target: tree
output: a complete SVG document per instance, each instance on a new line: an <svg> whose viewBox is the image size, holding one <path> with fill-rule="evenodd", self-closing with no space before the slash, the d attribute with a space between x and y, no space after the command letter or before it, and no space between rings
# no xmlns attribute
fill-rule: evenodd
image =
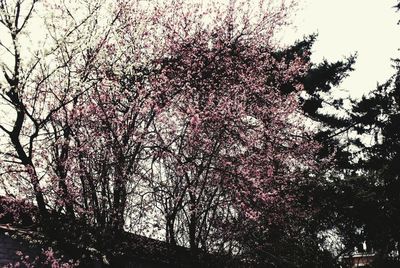
<svg viewBox="0 0 400 268"><path fill-rule="evenodd" d="M372 203L369 212L370 218L361 218L363 225L363 232L370 245L378 254L378 258L390 258L393 253L398 251L399 232L397 227L399 223L399 211L400 191L398 162L399 158L399 138L398 134L399 126L399 67L396 65L397 73L389 81L382 85L379 85L370 95L365 97L359 102L355 104L353 111L355 115L354 119L358 124L356 130L363 135L368 136L372 139L372 143L366 142L360 144L362 150L363 156L358 163L364 177L370 178L369 189L367 193L370 197L361 201L361 205L368 202ZM399 260L396 252L393 258Z"/></svg>
<svg viewBox="0 0 400 268"><path fill-rule="evenodd" d="M397 73L385 83L380 85L367 96L358 101L353 101L351 109L347 109L345 117L331 116L327 118L330 127L324 130L316 137L340 137L334 143L329 142L326 151L332 148L330 144L340 143L339 150L340 154L336 156L337 169L328 173L329 177L328 181L316 188L314 194L315 200L322 205L317 217L324 225L337 231L344 246L342 254L353 252L355 247L362 251L361 243L367 242L367 250L372 250L376 253L375 267L394 267L398 266L398 199L399 195L397 162L398 158L398 126L399 100L398 93L399 75L398 60L394 60ZM339 136L345 132L347 137ZM340 148L344 149L343 153Z"/></svg>
<svg viewBox="0 0 400 268"><path fill-rule="evenodd" d="M5 80L2 81L2 102L6 105L5 112L12 116L2 118L1 130L11 146L5 148L3 155L5 163L10 163L2 167L5 171L3 182L4 190L12 193L31 196L31 187L43 221L48 219L48 207L54 205L54 199L49 198L51 194L50 181L52 174L56 174L57 179L53 182L58 186L60 195L66 210L70 217L74 217L74 206L68 186L67 175L62 164L68 154L68 143L59 145L60 137L68 140L71 134L66 121L61 127L56 127L55 115L67 109L72 103L88 89L76 86L80 79L86 80L87 70L93 57L83 57L87 47L96 34L96 28L91 27L100 7L99 3L88 3L86 12L73 16L71 6L64 2L63 6L56 6L61 13L52 12L53 16L42 22L48 28L48 37L41 43L37 44L24 37L29 28L30 22L39 19L33 15L43 14L36 10L39 5L41 11L45 13L54 7L33 1L29 4L18 1L2 1L0 6L2 29L9 37L8 41L5 34L1 41L2 47L7 55L3 58L3 72ZM24 42L36 46L45 46L32 51L23 46ZM89 35L81 36L80 31L88 31ZM57 20L57 15L62 16L61 20ZM76 77L78 71L82 76ZM49 157L54 152L54 158ZM6 60L11 56L11 61ZM40 25L41 21L35 21Z"/></svg>
<svg viewBox="0 0 400 268"><path fill-rule="evenodd" d="M81 221L104 230L119 232L126 228L141 234L160 236L164 231L167 242L190 247L195 256L199 251L241 256L251 264L275 263L265 252L264 242L283 232L300 234L304 228L297 228L296 224L309 217L312 210L306 206L299 206L298 201L304 196L295 190L314 178L324 159L316 157L320 147L305 124L302 109L310 111L310 100L300 100L300 92L305 87L314 98L318 97L314 89L338 82L341 73L350 68L350 63L324 64L310 70L308 52L311 41L299 43L285 51L273 42L276 31L285 24L290 5L262 1L254 11L243 1L205 6L181 2L144 4L134 1L112 3L110 8L100 3L85 2L85 9L78 7L73 13L70 5L63 3L58 14L46 20L53 46L27 68L22 64L14 25L18 25L19 8L23 2L15 1L13 10L8 9L10 2L2 1L5 25L12 35L15 62L12 76L6 69L3 99L10 104L17 116L10 131L4 122L1 128L10 145L2 157L11 164L6 167L3 182L5 190L31 197L31 186L43 220L48 218L48 210L55 211L71 224ZM253 239L245 226L252 226L260 240ZM98 19L105 13L111 14L104 22ZM326 78L316 78L322 73L328 73ZM28 147L24 144L28 134ZM32 10L38 4L34 0Z"/></svg>
<svg viewBox="0 0 400 268"><path fill-rule="evenodd" d="M161 182L154 181L152 172L149 181L153 188L164 190L154 191L158 209L166 214L165 225L167 240L173 244L183 243L197 249L205 250L215 248L216 241L220 252L240 250L242 255L261 263L284 266L300 264L307 265L321 265L328 257L319 252L321 240L317 238L321 231L332 228L312 219L320 205L312 202L307 194L322 182L321 178L316 179L315 171L307 173L303 170L287 169L284 162L279 159L279 155L296 155L292 159L304 160L314 159L318 150L320 154L319 161L323 162L323 158L330 154L325 152L334 149L332 143L334 134L326 143L326 147L310 149L306 147L289 145L295 131L291 124L278 123L269 117L266 126L256 132L261 133L265 130L271 131L273 124L282 125L275 132L269 132L268 138L263 137L264 141L278 133L283 135L284 141L267 142L270 154L278 158L262 155L256 146L248 149L249 144L257 143L264 144L256 135L237 133L237 128L246 133L246 122L239 122L232 126L223 123L234 121L240 110L235 110L227 114L220 112L220 105L238 106L234 100L226 99L211 88L210 93L201 95L204 89L203 74L202 69L191 73L190 79L194 78L197 83L189 82L195 92L187 91L190 95L189 101L179 103L179 114L184 114L187 121L178 121L174 111L168 110L158 134L166 148L160 148L160 164L155 159L154 164ZM334 118L316 112L317 108L311 109L306 104L312 98L323 103L320 92L327 92L342 79L350 68L355 59L351 57L346 61L331 64L326 62L315 66L305 74L301 72L294 75L290 83L279 81L279 74L268 75L267 71L264 77L255 71L251 72L267 82L278 94L275 98L280 105L287 103L294 94L299 92L295 85L306 85L305 90L310 94L309 99L302 99L297 111L304 110L311 119L318 118L320 122L330 122ZM289 64L300 57L305 62L309 61L308 53L315 37L311 37L288 48L280 51L275 50L270 55L272 62ZM239 173L251 169L250 176L255 180L254 171L272 167L273 179L263 185L246 184L246 177ZM192 45L185 44L185 49L189 51L196 50L189 59L183 57L177 66L184 66L198 60L197 55L205 55L214 51L203 52L201 44ZM209 77L206 83L223 85L220 81L229 76L224 73L225 62L218 62L221 72ZM272 190L277 190L269 201L257 199L256 192L267 193ZM228 185L223 181L227 178L231 179L230 184L242 191L233 199ZM161 130L167 121L167 125L175 125L176 139L169 138L168 130ZM243 114L251 114L254 108L264 103L252 104L253 98L246 102L254 107L245 106ZM229 145L233 153L236 149L240 141L239 154L224 155L223 148ZM277 112L267 112L275 107L266 101L264 117ZM256 210L250 216L258 219L252 222L247 214L246 205ZM304 134L298 138L309 145L314 144ZM237 209L234 204L237 199L243 200L243 208ZM186 77L185 69L180 72L172 77ZM249 98L243 88L242 94L235 92L243 99ZM217 159L221 157L231 164L227 167ZM231 61L237 66L244 64L234 57ZM279 68L271 63L266 70L275 70ZM241 46L236 43L234 48L227 46L226 50L231 51ZM290 183L284 184L285 176L291 176ZM217 204L224 204L227 210L221 211ZM304 254L310 254L310 259L304 260ZM286 142L288 146L283 148L278 145ZM264 94L269 94L272 90L270 86ZM320 260L316 259L316 254L321 254ZM212 181L211 185L207 188L207 181ZM313 223L314 229L307 227ZM215 222L222 225L214 227ZM229 85L224 92L229 92ZM236 56L240 53L230 53ZM239 215L234 213L242 211Z"/></svg>

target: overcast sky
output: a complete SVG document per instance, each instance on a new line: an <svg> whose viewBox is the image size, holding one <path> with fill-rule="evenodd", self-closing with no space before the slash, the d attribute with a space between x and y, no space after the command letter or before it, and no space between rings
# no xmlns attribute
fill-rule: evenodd
<svg viewBox="0 0 400 268"><path fill-rule="evenodd" d="M377 82L385 82L394 72L390 58L400 57L400 25L396 25L400 17L400 12L396 13L393 7L397 0L301 0L299 10L294 20L295 29L285 34L285 39L292 41L304 35L316 32L320 34L313 50L313 62L318 62L325 58L329 60L337 60L354 53L358 53L355 69L339 88L349 91L352 97L359 97L376 87Z"/></svg>

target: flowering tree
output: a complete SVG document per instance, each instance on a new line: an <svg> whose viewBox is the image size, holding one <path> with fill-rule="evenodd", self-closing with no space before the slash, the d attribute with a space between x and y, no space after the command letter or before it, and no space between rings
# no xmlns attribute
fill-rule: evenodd
<svg viewBox="0 0 400 268"><path fill-rule="evenodd" d="M288 220L287 214L293 216L299 214L294 208L296 199L289 187L304 179L304 171L314 170L317 166L313 157L318 148L302 126L297 123L300 118L297 97L302 88L299 80L307 69L306 55L295 55L294 59L278 58L272 53L279 49L272 44L273 30L271 18L275 27L281 22L285 9L281 7L273 12L261 12L259 18L250 23L247 17L239 19L232 6L224 15L218 14L210 27L205 29L173 21L174 29L181 35L172 35L169 43L172 54L164 64L163 72L167 79L162 88L175 92L168 105L161 108L154 124L154 130L157 136L157 146L150 172L145 174L145 179L153 190L154 202L165 218L166 239L169 243L186 245L195 251L199 248L205 251L226 250L238 250L238 241L234 238L241 235L244 226L252 223L256 225ZM183 15L189 21L205 21L201 14L191 13ZM294 89L293 93L285 94L282 89L290 84ZM242 220L239 228L237 218Z"/></svg>
<svg viewBox="0 0 400 268"><path fill-rule="evenodd" d="M10 145L3 156L7 164L2 182L5 191L34 197L42 218L46 218L50 207L72 220L79 219L98 227L122 231L125 227L132 231L157 237L164 234L168 243L189 246L194 251L239 253L243 249L244 225L259 226L262 234L270 223L289 223L291 217L301 217L303 211L295 209L296 195L291 187L303 179L305 173L315 171L318 167L314 160L318 147L303 123L298 98L302 88L301 79L308 70L308 55L300 53L290 58L278 57L273 53L280 49L274 38L276 33L286 22L291 3L262 0L252 6L246 1L231 1L226 5L214 2L189 4L179 1L173 3L130 1L114 3L85 2L83 8L73 1L59 5L45 20L49 34L50 46L25 67L18 38L38 3L34 0L24 18L20 10L23 2L16 0L12 9L9 1L1 1L1 22L10 32L12 47L2 46L15 58L11 68L4 68L3 100L8 103L16 116L11 122L2 119L1 130ZM294 89L289 94L284 89L288 87Z"/></svg>
<svg viewBox="0 0 400 268"><path fill-rule="evenodd" d="M2 167L5 172L2 179L3 190L13 194L34 196L42 218L48 218L48 207L55 204L50 198L51 192L59 188L59 194L68 214L73 217L74 213L68 186L67 175L61 163L68 156L67 142L61 144L60 137L68 141L69 133L67 122L57 126L57 114L63 111L88 89L76 86L79 80L89 79L86 74L93 57L85 57L87 45L96 34L92 25L99 7L99 3L87 4L87 11L78 18L72 15L73 10L64 1L64 6L59 5L55 6L61 10L61 14L54 13L43 22L39 20L41 13L37 11L38 1L33 1L29 3L18 1L2 1L0 7L3 30L1 45L6 55L2 59L4 79L1 84L3 112L12 116L4 116L0 127L4 138L10 146L5 148L3 154L6 165ZM35 42L33 36L27 34L31 20L35 22L37 27L47 26L48 32L40 41ZM44 13L54 7L43 3L40 7ZM30 46L42 46L37 49L29 49L22 45L26 43ZM91 30L90 35L80 36L80 31ZM58 187L49 187L53 183Z"/></svg>

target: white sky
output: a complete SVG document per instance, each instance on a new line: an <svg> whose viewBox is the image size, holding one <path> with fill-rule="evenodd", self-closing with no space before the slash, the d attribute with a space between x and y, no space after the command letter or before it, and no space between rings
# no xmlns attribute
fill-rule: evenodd
<svg viewBox="0 0 400 268"><path fill-rule="evenodd" d="M400 12L396 13L393 7L397 0L301 0L299 10L294 20L295 29L285 34L284 40L292 41L308 34L317 32L319 36L313 48L313 62L319 62L324 58L331 61L340 59L351 54L358 53L355 69L339 88L349 92L352 97L357 98L376 87L377 82L384 83L394 72L392 65L391 58L400 57L400 25L396 25L400 18Z"/></svg>

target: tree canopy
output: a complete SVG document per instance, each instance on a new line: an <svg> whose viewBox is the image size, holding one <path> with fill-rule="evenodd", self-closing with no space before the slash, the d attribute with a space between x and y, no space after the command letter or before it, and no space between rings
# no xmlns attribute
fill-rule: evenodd
<svg viewBox="0 0 400 268"><path fill-rule="evenodd" d="M0 119L1 160L0 195L0 221L22 224L36 224L50 237L57 240L62 232L66 244L84 244L102 249L108 257L119 257L118 249L109 244L123 245L125 231L165 241L170 247L188 247L194 262L205 267L204 253L224 258L227 267L235 261L249 267L337 267L341 257L352 252L354 247L365 241L374 248L379 261L396 259L398 254L399 194L399 73L350 108L331 91L351 72L356 59L353 55L336 62L313 63L310 58L312 46L318 36L312 34L287 47L276 42L276 35L286 24L295 2L265 0L251 6L247 1L212 1L208 3L179 1L30 1L0 1L2 72L0 83L1 110L8 115ZM332 230L344 246L343 252L332 252L326 247L327 235ZM38 42L32 28L39 25L45 29Z"/></svg>

